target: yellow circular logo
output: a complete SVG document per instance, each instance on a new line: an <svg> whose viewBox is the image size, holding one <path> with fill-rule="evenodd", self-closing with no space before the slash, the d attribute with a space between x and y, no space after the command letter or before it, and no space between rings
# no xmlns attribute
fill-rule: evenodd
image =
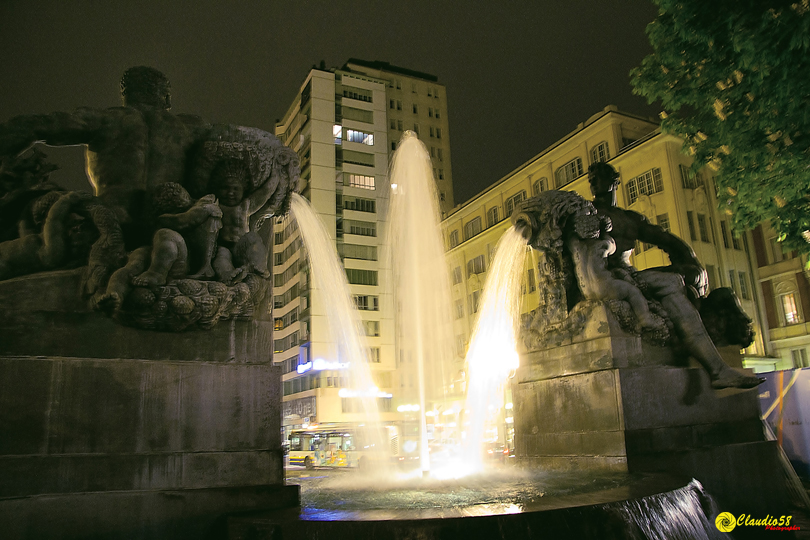
<svg viewBox="0 0 810 540"><path fill-rule="evenodd" d="M718 530L722 532L731 532L735 528L736 524L736 519L731 513L727 512L723 512L718 515L716 519L715 524Z"/></svg>

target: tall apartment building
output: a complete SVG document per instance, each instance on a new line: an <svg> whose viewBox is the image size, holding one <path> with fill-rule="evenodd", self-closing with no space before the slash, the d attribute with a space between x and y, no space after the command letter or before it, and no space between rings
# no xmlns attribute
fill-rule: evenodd
<svg viewBox="0 0 810 540"><path fill-rule="evenodd" d="M463 393L464 383L463 359L469 343L488 269L498 240L511 225L508 218L520 201L549 189L573 190L590 201L592 196L587 178L587 167L595 161L607 161L620 173L621 184L618 196L618 206L636 211L689 243L707 270L710 289L727 285L736 291L744 309L753 318L756 340L745 352L749 366L767 352L767 327L762 298L758 293L751 232L738 237L732 235L727 217L718 213L715 188L711 175L705 170L695 177L689 171L690 157L682 153L681 139L661 133L656 122L619 111L610 105L583 123L575 130L472 199L457 207L442 221L448 247L447 257L452 273L457 359L454 389ZM669 264L667 255L655 246L638 244L631 260L635 267L642 269ZM537 282L533 260L529 255L524 269L522 313L526 313L538 306Z"/></svg>
<svg viewBox="0 0 810 540"><path fill-rule="evenodd" d="M445 91L434 76L381 63L352 59L341 69L311 69L283 119L276 125L276 135L299 154L301 161L301 192L326 226L342 260L355 303L359 308L371 350L373 378L380 391L378 400L383 421L396 421L413 412L408 386L414 382L398 371L393 302L387 289L382 250L390 190L387 165L403 130L416 130L433 155L439 189L444 195L446 207L453 206ZM346 358L338 358L326 316L323 294L313 285L296 222L289 216L276 221L274 240L274 309L275 329L274 362L283 367L283 425L286 430L308 424L363 422L357 402L340 391L347 385Z"/></svg>

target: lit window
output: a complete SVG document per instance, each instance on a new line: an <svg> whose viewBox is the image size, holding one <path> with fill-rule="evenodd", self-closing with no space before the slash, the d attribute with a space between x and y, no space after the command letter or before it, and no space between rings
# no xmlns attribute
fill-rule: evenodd
<svg viewBox="0 0 810 540"><path fill-rule="evenodd" d="M796 324L801 322L795 299L794 293L789 293L781 296L781 302L784 314L785 323L788 325Z"/></svg>
<svg viewBox="0 0 810 540"><path fill-rule="evenodd" d="M351 187L357 187L357 188L373 190L375 189L375 178L376 177L349 173L345 173L344 180L344 185Z"/></svg>
<svg viewBox="0 0 810 540"><path fill-rule="evenodd" d="M610 158L609 150L607 142L603 141L591 149L591 163L603 162L607 162Z"/></svg>
<svg viewBox="0 0 810 540"><path fill-rule="evenodd" d="M342 126L339 124L334 124L333 127L334 144L338 145L342 144Z"/></svg>
<svg viewBox="0 0 810 540"><path fill-rule="evenodd" d="M366 145L372 146L374 143L374 135L366 132L350 129L347 128L345 131L345 141L360 143Z"/></svg>

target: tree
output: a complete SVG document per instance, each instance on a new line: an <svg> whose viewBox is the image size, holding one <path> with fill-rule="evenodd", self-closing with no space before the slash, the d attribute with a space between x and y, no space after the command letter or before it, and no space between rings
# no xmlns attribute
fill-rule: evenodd
<svg viewBox="0 0 810 540"><path fill-rule="evenodd" d="M706 165L716 172L718 198L726 213L733 217L735 229L751 228L764 221L770 221L778 232L785 248L810 253L810 6L807 0L789 1L767 0L653 0L659 7L658 17L646 29L655 53L644 59L641 66L631 71L631 80L635 93L663 104L662 130L683 137L685 151L695 156L694 172Z"/></svg>

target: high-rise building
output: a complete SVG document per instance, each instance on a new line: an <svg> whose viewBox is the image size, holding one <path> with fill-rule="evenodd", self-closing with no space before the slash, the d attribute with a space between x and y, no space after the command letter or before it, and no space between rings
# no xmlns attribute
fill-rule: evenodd
<svg viewBox="0 0 810 540"><path fill-rule="evenodd" d="M415 381L398 370L393 301L387 288L382 249L390 191L388 164L403 130L415 130L431 153L439 192L443 195L442 209L451 208L453 203L445 89L434 76L382 63L352 59L341 69L311 69L283 119L276 125L276 135L299 154L301 161L300 191L325 225L341 259L368 338L373 379L380 392L378 401L383 421L393 421L413 412L411 387ZM275 364L283 366L283 425L287 430L309 424L363 422L358 406L340 390L347 385L346 360L339 358L329 327L322 292L313 284L295 220L288 217L276 221L273 250L274 274Z"/></svg>

